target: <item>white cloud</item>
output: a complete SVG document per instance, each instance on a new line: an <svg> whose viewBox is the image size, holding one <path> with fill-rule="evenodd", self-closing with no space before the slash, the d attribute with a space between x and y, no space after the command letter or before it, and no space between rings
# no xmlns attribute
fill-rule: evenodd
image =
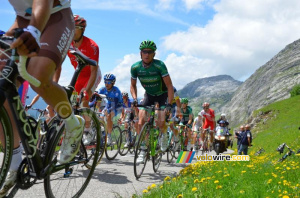
<svg viewBox="0 0 300 198"><path fill-rule="evenodd" d="M189 10L198 9L202 7L201 4L203 1L206 1L204 0L182 0L185 5L186 8L189 12Z"/></svg>
<svg viewBox="0 0 300 198"><path fill-rule="evenodd" d="M300 26L300 13L299 9L294 9L300 7L300 1L294 0L289 1L273 0L268 0L264 1L258 0L249 1L231 0L222 0L214 6L217 12L209 23L203 27L192 26L186 31L175 32L165 37L164 38L163 46L165 50L170 50L178 52L182 54L181 58L191 56L197 59L202 59L212 63L211 65L206 65L216 74L227 74L231 75L237 79L243 80L255 71L255 70L269 60L288 44L299 38ZM219 64L218 71L215 71L215 66ZM196 3L196 1L190 1L190 3ZM189 63L185 67L190 68ZM200 77L205 77L202 73ZM174 67L181 68L175 65Z"/></svg>
<svg viewBox="0 0 300 198"><path fill-rule="evenodd" d="M174 0L158 0L158 2L155 6L156 9L159 10L172 10L174 7Z"/></svg>

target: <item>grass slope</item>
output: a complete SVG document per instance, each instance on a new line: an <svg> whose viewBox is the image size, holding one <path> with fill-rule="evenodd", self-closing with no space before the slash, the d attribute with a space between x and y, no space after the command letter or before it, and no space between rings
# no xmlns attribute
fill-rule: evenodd
<svg viewBox="0 0 300 198"><path fill-rule="evenodd" d="M162 184L153 184L143 191L142 197L259 197L282 197L286 198L291 197L300 197L300 156L293 155L288 157L283 163L276 162L282 157L276 150L278 146L284 142L295 151L300 150L300 132L298 128L300 125L300 95L283 101L277 102L256 111L256 115L264 114L265 116L252 131L254 134L253 146L249 149L250 161L232 161L212 162L198 161L194 160L194 163L181 170L177 177L171 178L167 176ZM257 156L253 155L262 147L266 151ZM138 197L138 195L133 195L133 197ZM283 151L286 153L287 149Z"/></svg>

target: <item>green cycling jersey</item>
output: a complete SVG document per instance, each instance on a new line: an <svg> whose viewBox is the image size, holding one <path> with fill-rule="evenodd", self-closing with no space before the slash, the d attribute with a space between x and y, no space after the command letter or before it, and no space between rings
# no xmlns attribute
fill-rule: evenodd
<svg viewBox="0 0 300 198"><path fill-rule="evenodd" d="M140 78L139 79L146 92L147 93L153 96L158 96L162 94L167 92L167 88L162 78L169 75L167 68L163 62L159 60L155 59L154 59L149 67L144 67L142 61L139 61L132 65L131 70L131 77L134 79Z"/></svg>
<svg viewBox="0 0 300 198"><path fill-rule="evenodd" d="M188 122L189 120L189 116L192 115L193 115L192 110L193 109L189 106L188 105L185 112L184 109L181 109L181 112L183 117L182 118L183 122Z"/></svg>

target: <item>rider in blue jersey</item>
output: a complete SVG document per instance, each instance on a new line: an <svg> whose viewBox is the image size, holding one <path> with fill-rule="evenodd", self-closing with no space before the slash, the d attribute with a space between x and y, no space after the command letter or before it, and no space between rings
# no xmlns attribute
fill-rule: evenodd
<svg viewBox="0 0 300 198"><path fill-rule="evenodd" d="M113 124L113 117L117 115L117 114L121 112L123 105L123 101L121 92L118 87L114 86L116 79L114 75L109 73L109 74L104 75L104 79L105 87L101 88L100 87L99 94L103 94L106 95L107 102L106 106L103 111L105 113L107 120L107 125L108 135L107 144L109 145L111 142L111 135Z"/></svg>

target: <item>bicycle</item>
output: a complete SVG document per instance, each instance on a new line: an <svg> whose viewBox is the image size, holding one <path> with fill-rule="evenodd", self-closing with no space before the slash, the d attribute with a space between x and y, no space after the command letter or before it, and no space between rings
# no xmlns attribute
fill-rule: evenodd
<svg viewBox="0 0 300 198"><path fill-rule="evenodd" d="M192 131L194 132L194 136L195 134L196 136L195 140L196 139L194 146L195 144L195 149L197 155L202 145L201 143L201 139L200 134L203 132L201 131Z"/></svg>
<svg viewBox="0 0 300 198"><path fill-rule="evenodd" d="M114 160L118 154L120 149L121 139L121 129L118 124L113 124L111 135L111 143L109 144L107 144L107 140L108 136L107 126L104 119L105 115L104 113L100 112L101 113L96 113L98 114L98 118L104 126L105 130L102 130L102 134L105 135L105 145L106 143L105 150L105 155L108 160Z"/></svg>
<svg viewBox="0 0 300 198"><path fill-rule="evenodd" d="M264 152L266 151L262 148L261 148L255 153L255 157L256 156L260 155L263 151Z"/></svg>
<svg viewBox="0 0 300 198"><path fill-rule="evenodd" d="M210 140L210 132L214 130L210 130L209 128L206 129L204 129L204 137L202 151L202 156L205 152L207 153L212 151L213 144Z"/></svg>
<svg viewBox="0 0 300 198"><path fill-rule="evenodd" d="M296 155L300 153L300 149L295 153L287 144L283 143L284 144L279 145L277 149L277 152L278 150L279 154L282 154L284 151L285 147L287 147L288 151L284 156L277 161L278 162L283 162L287 157L292 155L294 154Z"/></svg>
<svg viewBox="0 0 300 198"><path fill-rule="evenodd" d="M167 151L167 158L169 163L170 160L171 162L173 158L178 159L178 157L181 151L185 151L187 150L186 146L187 148L187 131L186 129L182 123L178 123L180 124L175 124L175 127L179 127L179 142L177 144L179 143L180 144L177 150L175 150L175 142L173 141L170 147L169 147L170 149L168 153ZM171 137L173 140L174 135L172 131L172 135Z"/></svg>
<svg viewBox="0 0 300 198"><path fill-rule="evenodd" d="M40 82L28 74L26 70L26 57L18 56L16 49L13 49L10 56L6 54L10 47L8 41L13 41L24 32L22 29L16 29L13 37L0 37L0 47L5 50L4 53L10 58L3 70L0 79L0 131L1 139L0 158L1 162L0 173L0 187L1 189L8 173L12 157L14 138L11 121L4 103L7 100L10 109L13 115L13 119L15 123L26 155L19 167L16 184L10 192L8 196L14 196L19 189L28 189L39 180L44 179L44 189L47 197L66 196L65 192L72 196L78 197L83 193L89 182L96 166L100 148L99 143L96 148L93 160L89 157L83 144L81 144L79 153L69 163L61 164L57 164L57 155L60 148L59 142L63 136L63 132L65 127L64 123L60 124L55 122L49 127L47 133L50 135L45 139L46 144L44 148L38 153L37 145L39 134L37 123L33 117L27 117L16 88L16 77L20 74L25 79L35 86L39 86ZM68 96L70 96L74 88L69 86ZM72 192L68 192L68 187L72 182ZM75 179L79 178L80 182L73 182L68 179ZM89 163L90 169L84 169ZM60 182L60 184L54 185L53 182ZM97 133L97 139L100 139L100 135ZM74 82L76 81L76 76L73 76ZM76 170L76 177L70 177L74 175ZM58 188L63 186L64 189ZM19 60L18 64L15 63Z"/></svg>
<svg viewBox="0 0 300 198"><path fill-rule="evenodd" d="M149 113L150 111L150 116L149 118L143 126L141 130L139 135L139 139L136 147L134 159L134 172L136 179L140 178L145 168L147 161L152 160L153 165L153 169L155 173L157 172L161 162L162 156L162 152L160 149L159 142L159 138L160 134L158 129L155 125L154 121L155 117L155 110L159 110L161 108L156 108L155 105L147 106L141 105L137 105L137 107L141 107L145 108ZM138 163L137 161L138 157L141 152L145 152L145 157L143 161L144 162Z"/></svg>
<svg viewBox="0 0 300 198"><path fill-rule="evenodd" d="M135 121L134 120L130 120L129 122L128 120L128 128L123 130L121 133L121 142L120 146L119 153L121 156L125 156L128 152L131 154L133 154L135 152L135 148L136 144L137 134L136 130L134 126ZM128 142L129 142L128 147L126 148L123 146Z"/></svg>

